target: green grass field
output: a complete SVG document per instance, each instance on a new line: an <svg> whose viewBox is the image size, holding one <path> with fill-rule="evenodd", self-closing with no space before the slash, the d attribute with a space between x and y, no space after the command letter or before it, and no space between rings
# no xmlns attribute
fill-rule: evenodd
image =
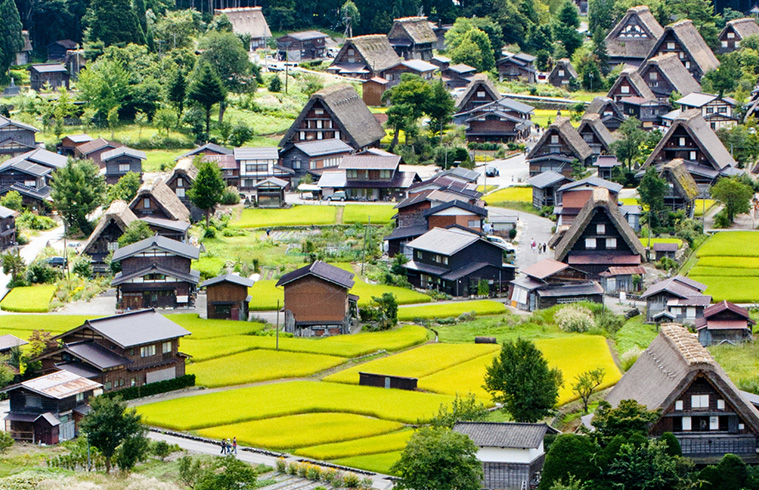
<svg viewBox="0 0 759 490"><path fill-rule="evenodd" d="M19 287L11 289L0 304L0 309L5 311L25 313L44 313L49 311L49 306L58 288L54 285L39 285L41 286Z"/></svg>
<svg viewBox="0 0 759 490"><path fill-rule="evenodd" d="M739 345L731 345L725 344L717 346L710 346L709 350L718 362L728 374L733 381L738 384L742 381L749 381L756 382L759 371L759 344L755 341L746 343Z"/></svg>
<svg viewBox="0 0 759 490"><path fill-rule="evenodd" d="M398 313L398 319L402 321L411 321L418 318L423 319L440 318L457 317L464 313L474 312L477 316L504 314L507 310L505 304L500 302L488 300L478 300L478 301L443 303L439 304L437 303L428 305L399 308Z"/></svg>
<svg viewBox="0 0 759 490"><path fill-rule="evenodd" d="M170 169L174 167L175 163L175 159L189 151L189 149L180 149L178 150L146 150L145 152L147 160L143 162L143 172L157 172L161 171L162 167Z"/></svg>
<svg viewBox="0 0 759 490"><path fill-rule="evenodd" d="M275 310L278 303L281 308L284 303L284 289L276 287L277 280L259 280L252 285L249 289L249 293L252 298L248 308L252 311L268 311Z"/></svg>
<svg viewBox="0 0 759 490"><path fill-rule="evenodd" d="M359 372L422 378L469 360L496 352L500 348L493 344L453 344L435 343L429 344L394 355L372 361L340 371L325 378L326 381L355 384L359 384Z"/></svg>
<svg viewBox="0 0 759 490"><path fill-rule="evenodd" d="M678 238L651 238L650 241L652 248L654 244L669 243L673 243L678 245L678 249L682 247L683 241ZM647 238L639 238L640 241L644 247L648 247L649 239Z"/></svg>
<svg viewBox="0 0 759 490"><path fill-rule="evenodd" d="M332 413L326 412L295 415L263 420L258 420L208 428L197 431L200 435L217 439L235 437L243 444L274 449L287 450L316 444L361 439L397 431L403 427L401 423L346 413Z"/></svg>
<svg viewBox="0 0 759 490"><path fill-rule="evenodd" d="M257 228L316 225L328 225L336 223L336 207L325 205L303 205L294 207L287 209L244 209L239 220L231 222L232 225L243 228Z"/></svg>
<svg viewBox="0 0 759 490"><path fill-rule="evenodd" d="M345 362L345 358L341 357L283 351L258 349L191 364L187 368L187 373L196 375L196 384L209 387L217 387L244 384L279 379L305 377L336 366Z"/></svg>
<svg viewBox="0 0 759 490"><path fill-rule="evenodd" d="M494 204L501 202L517 202L532 203L532 187L521 187L513 186L511 187L503 188L484 196L483 200L489 204Z"/></svg>
<svg viewBox="0 0 759 490"><path fill-rule="evenodd" d="M265 325L253 322L240 322L224 320L202 319L196 314L167 314L166 317L190 331L193 335L187 339L206 339L222 337L234 335L249 334L262 330Z"/></svg>
<svg viewBox="0 0 759 490"><path fill-rule="evenodd" d="M10 333L19 337L27 338L34 330L44 330L55 334L60 333L78 326L91 317L82 315L59 315L21 314L19 315L5 315L0 322L0 334Z"/></svg>
<svg viewBox="0 0 759 490"><path fill-rule="evenodd" d="M400 450L392 452L357 456L333 460L332 463L345 466L358 468L383 474L391 474L390 468L400 459L401 454Z"/></svg>
<svg viewBox="0 0 759 490"><path fill-rule="evenodd" d="M384 205L374 205L346 204L342 220L344 224L353 224L358 223L365 224L371 221L372 224L387 224L391 222L391 218L398 212L392 204Z"/></svg>
<svg viewBox="0 0 759 490"><path fill-rule="evenodd" d="M704 283L707 287L705 294L711 295L715 302L726 300L739 303L752 303L759 300L759 235L754 232L739 231L717 232L708 238L696 253L697 261L693 267L689 270L688 275L691 279Z"/></svg>
<svg viewBox="0 0 759 490"><path fill-rule="evenodd" d="M295 451L296 455L323 460L330 460L341 458L360 456L401 450L405 448L406 443L413 433L413 430L402 430L387 434L355 440L334 443L322 444L314 446L301 448Z"/></svg>
<svg viewBox="0 0 759 490"><path fill-rule="evenodd" d="M179 430L193 430L254 420L308 413L335 412L369 416L391 421L412 424L420 420L428 420L436 414L441 403L450 404L455 397L417 392L312 381L291 381L198 395L144 405L137 408L138 413L142 414L146 423Z"/></svg>
<svg viewBox="0 0 759 490"><path fill-rule="evenodd" d="M724 231L716 233L712 236L701 246L697 252L698 257L720 256L739 257L759 257L759 233L748 231Z"/></svg>

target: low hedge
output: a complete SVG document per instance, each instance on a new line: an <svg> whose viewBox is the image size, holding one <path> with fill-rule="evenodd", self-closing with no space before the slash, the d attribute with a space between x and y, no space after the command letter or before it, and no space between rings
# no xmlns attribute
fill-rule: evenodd
<svg viewBox="0 0 759 490"><path fill-rule="evenodd" d="M141 386L129 387L124 389L103 394L102 396L112 398L117 397L125 401L168 392L188 387L195 386L195 374L189 374L174 379L161 381L147 384Z"/></svg>

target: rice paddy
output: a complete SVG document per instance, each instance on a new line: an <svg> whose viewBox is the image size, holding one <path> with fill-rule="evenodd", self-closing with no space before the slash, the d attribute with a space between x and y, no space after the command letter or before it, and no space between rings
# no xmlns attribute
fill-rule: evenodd
<svg viewBox="0 0 759 490"><path fill-rule="evenodd" d="M0 303L0 309L11 312L32 313L41 313L48 312L50 303L57 290L57 286L53 285L37 285L39 286L21 287L12 288Z"/></svg>
<svg viewBox="0 0 759 490"><path fill-rule="evenodd" d="M752 303L759 300L759 236L756 232L740 231L726 231L717 233L706 240L696 253L697 259L695 266L690 269L688 276L694 280L701 282L707 286L705 294L711 295L715 302L726 300L739 303Z"/></svg>
<svg viewBox="0 0 759 490"><path fill-rule="evenodd" d="M412 321L415 319L423 319L457 317L462 314L473 312L478 316L504 314L507 310L505 304L497 301L485 300L480 300L476 301L439 303L421 306L416 306L401 308L398 311L398 319L402 321Z"/></svg>

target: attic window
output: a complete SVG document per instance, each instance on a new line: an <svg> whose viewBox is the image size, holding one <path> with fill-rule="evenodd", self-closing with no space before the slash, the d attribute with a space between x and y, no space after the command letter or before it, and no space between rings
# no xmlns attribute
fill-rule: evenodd
<svg viewBox="0 0 759 490"><path fill-rule="evenodd" d="M150 199L148 198L144 198L143 201L143 208L146 209L150 209L151 205L150 204Z"/></svg>
<svg viewBox="0 0 759 490"><path fill-rule="evenodd" d="M594 249L596 249L597 245L596 239L594 238L586 238L585 241L585 248L589 250Z"/></svg>
<svg viewBox="0 0 759 490"><path fill-rule="evenodd" d="M558 76L562 77L566 75L565 74L564 70L558 70Z"/></svg>
<svg viewBox="0 0 759 490"><path fill-rule="evenodd" d="M709 397L708 393L703 395L691 395L691 409L709 409Z"/></svg>
<svg viewBox="0 0 759 490"><path fill-rule="evenodd" d="M627 85L622 85L620 88L622 94L629 94L630 92L630 87Z"/></svg>
<svg viewBox="0 0 759 490"><path fill-rule="evenodd" d="M658 73L653 71L649 73L649 79L653 81L658 80Z"/></svg>
<svg viewBox="0 0 759 490"><path fill-rule="evenodd" d="M681 146L681 147L686 145L686 139L684 137L680 137L679 140L679 146Z"/></svg>
<svg viewBox="0 0 759 490"><path fill-rule="evenodd" d="M725 408L725 401L722 399L718 399L717 402L717 409L720 410L724 410Z"/></svg>
<svg viewBox="0 0 759 490"><path fill-rule="evenodd" d="M552 135L551 138L551 144L559 144L559 136L557 135Z"/></svg>
<svg viewBox="0 0 759 490"><path fill-rule="evenodd" d="M673 42L668 42L667 45L667 49L670 50L674 50L675 48L675 43Z"/></svg>
<svg viewBox="0 0 759 490"><path fill-rule="evenodd" d="M485 92L483 91L478 91L477 93L477 97L480 98L484 98L485 96Z"/></svg>
<svg viewBox="0 0 759 490"><path fill-rule="evenodd" d="M727 34L727 38L729 39L733 39L735 38L735 34L732 32L728 32Z"/></svg>
<svg viewBox="0 0 759 490"><path fill-rule="evenodd" d="M605 234L605 224L597 224L596 227L596 233L599 234Z"/></svg>
<svg viewBox="0 0 759 490"><path fill-rule="evenodd" d="M182 188L184 184L183 185L183 180L181 178L176 180L176 186Z"/></svg>
<svg viewBox="0 0 759 490"><path fill-rule="evenodd" d="M690 151L689 154L689 159L692 161L697 161L697 152L695 151Z"/></svg>
<svg viewBox="0 0 759 490"><path fill-rule="evenodd" d="M728 47L728 41L723 41L725 40L721 41L721 47L726 48Z"/></svg>
<svg viewBox="0 0 759 490"><path fill-rule="evenodd" d="M315 108L314 112L315 112L316 115L322 115L324 114L324 110L321 108Z"/></svg>
<svg viewBox="0 0 759 490"><path fill-rule="evenodd" d="M615 238L607 238L605 241L606 249L608 250L612 250L617 248L617 239Z"/></svg>
<svg viewBox="0 0 759 490"><path fill-rule="evenodd" d="M355 53L354 49L349 49L348 51L348 55L351 56L353 56Z"/></svg>
<svg viewBox="0 0 759 490"><path fill-rule="evenodd" d="M677 400L675 403L675 410L681 411L682 409L683 411L683 400Z"/></svg>

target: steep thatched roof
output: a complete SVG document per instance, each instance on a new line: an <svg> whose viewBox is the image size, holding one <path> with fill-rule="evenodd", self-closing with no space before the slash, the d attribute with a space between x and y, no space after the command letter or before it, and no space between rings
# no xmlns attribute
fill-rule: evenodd
<svg viewBox="0 0 759 490"><path fill-rule="evenodd" d="M131 210L139 209L143 197L152 196L157 203L167 215L170 219L189 222L190 220L190 212L187 208L170 188L160 178L156 178L153 182L147 182L142 185L135 197L129 205Z"/></svg>
<svg viewBox="0 0 759 490"><path fill-rule="evenodd" d="M651 49L664 32L664 28L658 23L647 6L637 6L629 9L625 15L609 33L605 39L608 55L612 57L636 59L645 59ZM623 35L623 30L630 25L627 31Z"/></svg>
<svg viewBox="0 0 759 490"><path fill-rule="evenodd" d="M557 117L555 121L544 131L540 139L527 156L528 160L543 155L542 147L549 144L551 136L557 134L563 139L570 148L574 157L581 161L585 160L593 154L592 150L572 125L570 119L566 117Z"/></svg>
<svg viewBox="0 0 759 490"><path fill-rule="evenodd" d="M398 64L402 61L398 56L389 41L387 35L377 34L368 35L353 37L346 40L341 50L335 58L333 65L338 63L349 49L355 49L372 71L377 74Z"/></svg>
<svg viewBox="0 0 759 490"><path fill-rule="evenodd" d="M500 93L486 73L477 73L472 80L467 86L465 90L460 97L456 99L455 107L457 111L466 106L474 95L479 90L483 90L488 94L492 101L496 101L502 98L501 97Z"/></svg>
<svg viewBox="0 0 759 490"><path fill-rule="evenodd" d="M640 241L626 220L622 215L618 205L610 196L609 190L604 187L596 187L593 191L591 196L574 221L555 248L555 260L563 261L591 221L597 212L605 212L618 231L623 239L634 253L644 257L645 251Z"/></svg>
<svg viewBox="0 0 759 490"><path fill-rule="evenodd" d="M683 95L687 95L694 92L699 92L701 88L700 84L693 78L680 60L676 53L668 53L652 57L645 62L644 66L640 68L639 72L644 80L648 79L649 73L657 67L664 78L665 77L674 88Z"/></svg>
<svg viewBox="0 0 759 490"><path fill-rule="evenodd" d="M660 172L661 176L674 185L680 195L686 199L692 201L696 199L700 193L698 186L692 176L687 170L682 159L675 159L663 165Z"/></svg>
<svg viewBox="0 0 759 490"><path fill-rule="evenodd" d="M616 141L616 139L604 124L599 114L586 112L583 116L577 131L581 136L584 131L589 130L593 131L600 141L601 141L604 151L609 152L611 151L611 144Z"/></svg>
<svg viewBox="0 0 759 490"><path fill-rule="evenodd" d="M637 69L633 68L627 68L622 71L608 93L610 97L615 93L617 88L624 83L626 83L638 92L639 96L645 99L649 100L657 98L653 92L643 79ZM631 91L630 96L636 96Z"/></svg>
<svg viewBox="0 0 759 490"><path fill-rule="evenodd" d="M174 168L172 173L166 181L167 183L172 181L178 175L183 175L188 176L189 180L194 181L198 173L198 169L194 163L193 158L186 157L178 160Z"/></svg>
<svg viewBox="0 0 759 490"><path fill-rule="evenodd" d="M568 58L562 58L557 61L550 74L549 73L549 78L553 78L555 71L556 73L559 69L563 69L574 79L578 78L578 75L576 71Z"/></svg>
<svg viewBox="0 0 759 490"><path fill-rule="evenodd" d="M754 35L759 35L759 25L754 18L750 17L732 20L728 22L722 32L724 32L729 29L732 28L737 35L738 39L744 39L749 36ZM719 36L722 37L722 33Z"/></svg>
<svg viewBox="0 0 759 490"><path fill-rule="evenodd" d="M328 87L314 93L299 115L280 142L279 147L288 148L294 134L315 103L320 101L325 110L335 121L338 125L341 133L341 139L347 139L347 143L357 150L375 144L385 136L384 130L353 87L347 84L341 84Z"/></svg>
<svg viewBox="0 0 759 490"><path fill-rule="evenodd" d="M427 18L423 16L414 16L395 19L392 27L387 36L391 43L395 43L394 41L407 39L416 44L437 43L437 37L433 31Z"/></svg>
<svg viewBox="0 0 759 490"><path fill-rule="evenodd" d="M648 55L647 59L654 57L660 50L663 43L672 36L690 56L698 66L701 72L705 73L718 68L720 64L715 55L708 46L691 20L681 20L665 27L664 33Z"/></svg>
<svg viewBox="0 0 759 490"><path fill-rule="evenodd" d="M233 31L236 34L250 35L252 39L261 38L270 38L272 35L267 22L263 14L261 7L241 7L237 8L215 9L215 15L226 15L232 25Z"/></svg>
<svg viewBox="0 0 759 490"><path fill-rule="evenodd" d="M608 107L613 112L615 116L622 120L625 119L625 115L613 100L608 97L597 96L592 100L590 104L586 109L585 114L595 113L600 115L603 120L605 109Z"/></svg>
<svg viewBox="0 0 759 490"><path fill-rule="evenodd" d="M663 324L660 328L660 333L606 397L607 401L615 408L622 400L632 399L652 410L660 409L665 412L678 400L697 377L704 376L718 392L718 397L734 408L747 427L753 433L759 432L759 411L744 399L739 390L726 373L711 355L685 327L677 324Z"/></svg>
<svg viewBox="0 0 759 490"><path fill-rule="evenodd" d="M649 165L654 164L661 160L659 156L669 141L680 127L684 128L697 144L700 150L704 154L715 170L721 171L729 167L735 167L736 163L721 141L703 118L699 110L695 109L683 112L675 118L671 127L657 145L640 170L645 170Z"/></svg>
<svg viewBox="0 0 759 490"><path fill-rule="evenodd" d="M80 253L83 254L91 254L91 248L109 224L114 223L124 232L127 228L129 224L138 219L129 207L125 201L117 200L112 202L83 246Z"/></svg>

